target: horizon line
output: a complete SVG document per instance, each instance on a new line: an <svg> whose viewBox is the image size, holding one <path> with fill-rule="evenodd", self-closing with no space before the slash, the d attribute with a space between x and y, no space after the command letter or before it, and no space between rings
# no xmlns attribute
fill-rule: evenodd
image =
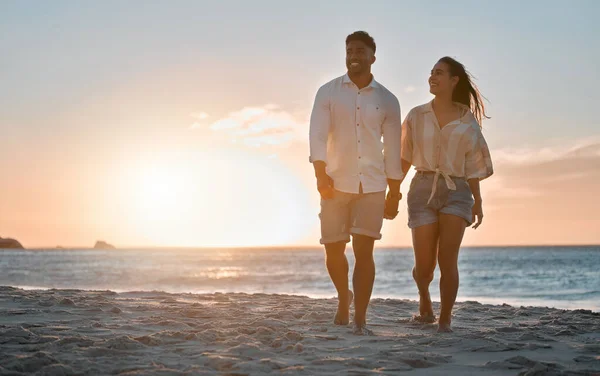
<svg viewBox="0 0 600 376"><path fill-rule="evenodd" d="M0 250L29 250L33 251L50 250L105 250L109 251L128 250L226 250L249 249L278 250L305 250L322 249L323 245L316 245L312 246L308 245L272 245L270 246L134 246L116 247L113 249L106 248L82 247L73 246L63 247L25 247L21 249L0 248ZM474 245L462 246L461 248L531 248L556 247L600 247L600 244L588 243L574 244L517 244L495 245ZM412 245L399 245L397 246L385 246L375 247L375 250L380 249L390 250L391 249L413 249Z"/></svg>

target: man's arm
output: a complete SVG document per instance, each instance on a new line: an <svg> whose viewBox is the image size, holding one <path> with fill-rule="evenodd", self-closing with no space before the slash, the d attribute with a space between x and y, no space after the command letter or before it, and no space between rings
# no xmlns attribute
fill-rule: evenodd
<svg viewBox="0 0 600 376"><path fill-rule="evenodd" d="M327 156L327 143L329 135L331 117L330 113L329 102L323 87L321 87L317 93L310 120L309 140L310 148L310 161L313 165L317 182L317 188L323 199L327 199L333 197L333 180L326 174Z"/></svg>
<svg viewBox="0 0 600 376"><path fill-rule="evenodd" d="M394 179L387 179L388 185L388 192L387 197L392 197L401 198L400 187L402 180Z"/></svg>
<svg viewBox="0 0 600 376"><path fill-rule="evenodd" d="M400 186L404 176L401 159L401 143L402 129L400 107L397 97L393 96L390 101L385 120L382 126L383 136L385 173L386 173L389 190L386 197L386 203L385 207L384 218L389 219L394 219L398 213L398 203L402 196L400 192Z"/></svg>
<svg viewBox="0 0 600 376"><path fill-rule="evenodd" d="M401 160L401 142L402 130L400 104L395 96L390 101L390 106L387 111L386 118L382 126L384 150L384 160L385 168L390 194L396 196L400 194L400 185L404 177L404 173L402 169Z"/></svg>
<svg viewBox="0 0 600 376"><path fill-rule="evenodd" d="M401 146L402 128L400 106L396 96L390 98L390 102L382 128L383 137L384 159L385 171L390 189L394 192L399 192L399 184L404 177L401 164Z"/></svg>
<svg viewBox="0 0 600 376"><path fill-rule="evenodd" d="M324 87L321 87L316 94L315 100L310 119L309 137L310 153L310 162L314 164L317 161L322 161L324 166L318 165L324 168L327 163L327 144L330 127L331 118L328 98ZM315 164L315 172L317 171L317 167Z"/></svg>

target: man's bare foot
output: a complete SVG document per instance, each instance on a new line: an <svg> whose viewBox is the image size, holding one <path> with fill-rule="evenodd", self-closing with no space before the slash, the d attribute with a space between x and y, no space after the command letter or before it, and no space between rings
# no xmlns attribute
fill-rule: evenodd
<svg viewBox="0 0 600 376"><path fill-rule="evenodd" d="M348 292L348 301L346 302L339 300L338 305L338 309L335 315L334 320L335 325L349 325L349 309L353 301L353 297L354 297L353 293L350 289Z"/></svg>
<svg viewBox="0 0 600 376"><path fill-rule="evenodd" d="M440 321L438 324L438 328L437 332L440 333L452 333L453 331L451 328L451 323L448 321L443 321L445 322Z"/></svg>

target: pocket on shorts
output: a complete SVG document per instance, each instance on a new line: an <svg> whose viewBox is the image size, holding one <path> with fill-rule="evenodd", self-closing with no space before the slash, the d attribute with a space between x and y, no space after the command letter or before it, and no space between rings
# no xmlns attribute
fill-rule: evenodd
<svg viewBox="0 0 600 376"><path fill-rule="evenodd" d="M426 203L426 199L430 193L427 188L428 186L427 181L424 175L418 174L412 179L407 198L407 205L410 207L414 205L418 205Z"/></svg>
<svg viewBox="0 0 600 376"><path fill-rule="evenodd" d="M469 213L474 203L472 192L468 183L466 180L461 180L456 182L457 186L457 191L449 191L450 195L448 203L451 205L457 205Z"/></svg>
<svg viewBox="0 0 600 376"><path fill-rule="evenodd" d="M472 192L467 180L462 180L463 183L465 187L466 191L468 191L471 196L472 196Z"/></svg>

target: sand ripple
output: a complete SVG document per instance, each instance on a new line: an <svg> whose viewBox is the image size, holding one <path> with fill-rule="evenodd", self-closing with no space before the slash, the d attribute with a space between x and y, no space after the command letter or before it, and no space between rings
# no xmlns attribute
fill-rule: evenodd
<svg viewBox="0 0 600 376"><path fill-rule="evenodd" d="M419 309L415 301L384 299L374 299L369 314L369 328L375 333L374 337L353 335L351 326L341 327L331 324L338 303L333 299L312 299L296 296L257 294L172 294L142 291L119 294L107 291L60 290L36 291L0 286L0 375L85 375L108 374L133 375L253 375L262 374L301 375L394 375L399 373L453 375L477 374L490 375L600 375L600 314L583 310L568 311L536 307L520 307L483 305L476 302L458 302L453 320L454 334L437 334L435 324L416 323L409 319Z"/></svg>

